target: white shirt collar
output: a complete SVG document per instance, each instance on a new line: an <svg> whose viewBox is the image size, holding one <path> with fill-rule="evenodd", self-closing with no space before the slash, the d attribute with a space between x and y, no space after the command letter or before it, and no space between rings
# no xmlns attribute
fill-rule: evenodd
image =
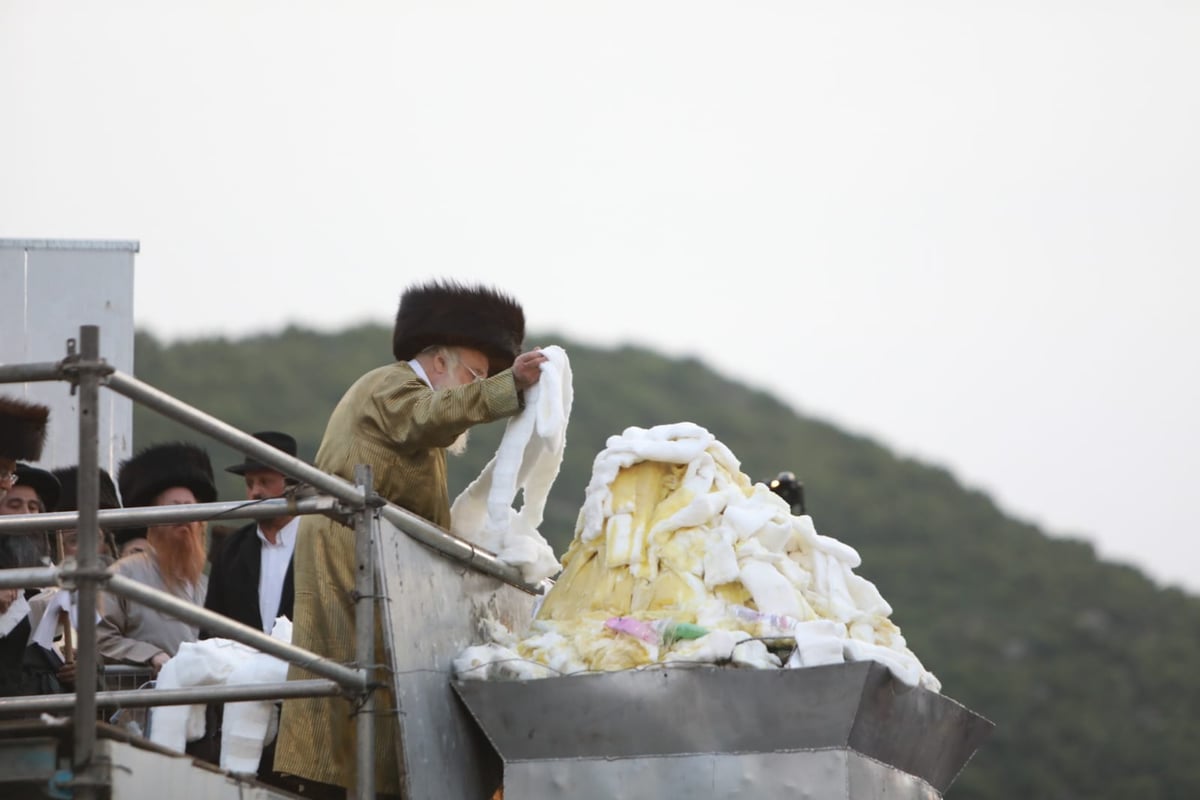
<svg viewBox="0 0 1200 800"><path fill-rule="evenodd" d="M408 365L411 367L421 380L425 383L432 389L432 384L419 360L413 359L407 361Z"/></svg>
<svg viewBox="0 0 1200 800"><path fill-rule="evenodd" d="M260 526L256 526L256 534L264 546L268 547L293 549L294 547L300 521L299 517L293 517L277 534L277 542L273 544L265 537Z"/></svg>

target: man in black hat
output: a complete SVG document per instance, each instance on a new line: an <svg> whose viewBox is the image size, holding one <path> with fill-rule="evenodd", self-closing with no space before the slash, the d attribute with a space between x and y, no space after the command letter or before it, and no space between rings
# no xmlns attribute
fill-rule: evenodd
<svg viewBox="0 0 1200 800"><path fill-rule="evenodd" d="M61 512L78 510L78 466L55 468L52 473L61 486L58 503L54 510ZM109 473L102 468L98 470L98 506L100 510L121 508L121 504L117 494L115 485ZM61 546L61 553L55 554L56 560L74 558L77 552L78 532L75 528L58 530L58 541L55 546ZM106 563L110 563L117 557L117 553L113 531L101 528L97 546L102 560Z"/></svg>
<svg viewBox="0 0 1200 800"><path fill-rule="evenodd" d="M294 592L292 559L299 523L298 517L282 516L248 524L231 534L217 547L212 559L205 607L270 634L278 616L292 617ZM243 463L228 467L225 471L244 477L247 499L252 501L283 497L290 481L282 473L248 456ZM289 434L273 431L252 434L256 438L291 456L297 455L297 441Z"/></svg>
<svg viewBox="0 0 1200 800"><path fill-rule="evenodd" d="M6 396L0 394L0 505L19 480L18 461L35 461L40 458L45 441L49 407ZM23 591L15 588L0 588L0 695L39 693L25 661L30 633L29 606ZM25 536L0 535L0 570L36 566L36 554Z"/></svg>
<svg viewBox="0 0 1200 800"><path fill-rule="evenodd" d="M299 523L299 518L287 515L253 522L233 532L216 545L211 561L205 607L220 614L271 634L278 616L292 618L294 593L292 560ZM277 470L247 455L242 463L227 467L225 471L244 477L247 500L254 501L282 497L293 481ZM290 434L274 431L253 433L255 438L291 456L297 456L297 442ZM260 779L271 784L279 781L271 769L274 756L274 740L263 748L258 774ZM211 718L215 721L220 719L219 709Z"/></svg>
<svg viewBox="0 0 1200 800"><path fill-rule="evenodd" d="M62 488L52 473L20 462L14 468L15 477L5 495L0 501L0 515L40 514L55 508ZM21 566L36 566L51 554L46 531L23 535L7 536L8 544Z"/></svg>
<svg viewBox="0 0 1200 800"><path fill-rule="evenodd" d="M118 486L127 508L214 502L218 496L208 455L201 447L185 442L152 445L122 463L118 473ZM204 521L161 523L144 529L150 549L119 559L109 570L199 606L203 605L207 586ZM177 652L180 644L198 639L198 627L127 598L105 592L101 601L102 617L97 628L97 642L101 654L110 661L150 667L155 673Z"/></svg>
<svg viewBox="0 0 1200 800"><path fill-rule="evenodd" d="M472 426L516 415L523 405L523 392L538 382L545 357L538 349L522 352L525 325L523 310L515 300L488 287L436 282L410 288L402 295L393 333L393 363L368 372L349 388L330 417L315 463L318 468L352 481L356 464L371 465L378 494L444 527L450 526L450 507L446 473L446 451ZM295 556L295 644L342 663L354 661L354 531L327 518L313 515L302 518ZM309 698L284 702L275 769L328 787L331 797L337 788L355 785L354 707L342 698ZM382 795L400 794L395 720L381 713L376 726L377 788ZM395 702L385 690L377 702L380 709L395 707ZM310 678L302 669L291 668L288 679Z"/></svg>

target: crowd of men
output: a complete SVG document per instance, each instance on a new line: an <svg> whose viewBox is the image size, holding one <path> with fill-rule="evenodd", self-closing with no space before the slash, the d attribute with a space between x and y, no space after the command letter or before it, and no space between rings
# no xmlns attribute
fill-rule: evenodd
<svg viewBox="0 0 1200 800"><path fill-rule="evenodd" d="M518 301L489 287L434 281L404 291L393 328L392 362L357 379L332 412L313 464L326 472L352 481L356 464L371 465L380 495L446 528L450 524L445 454L475 425L515 415L524 407L524 392L538 382L545 357L538 349L523 350L525 315ZM103 531L100 554L110 570L269 633L281 615L294 621L293 643L344 664L354 661L354 531L331 519L315 515L297 519L287 516L250 523L210 547L204 522L167 523L143 528ZM275 753L266 750L259 776L279 778L302 796L341 799L355 783L353 706L338 697L284 701ZM74 690L70 606L53 588L43 591L0 590L0 694L35 694ZM0 396L0 510L7 514L76 509L77 467L47 471L30 465L39 460L49 421L47 407ZM162 443L149 446L121 464L115 482L101 469L101 508L207 503L217 499L212 467L206 450L189 443ZM207 635L196 627L118 595L101 594L97 647L105 663L136 665L156 674L183 644ZM0 535L0 570L72 560L77 543L74 529L42 534ZM377 726L377 786L380 798L400 795L395 716L383 713ZM250 458L226 469L244 478L248 501L284 496L292 482L280 472ZM62 612L54 642L35 643L33 633L48 609ZM262 431L255 438L296 457L296 438L278 431ZM376 706L394 709L394 699L383 689ZM288 679L312 677L301 668L291 667Z"/></svg>

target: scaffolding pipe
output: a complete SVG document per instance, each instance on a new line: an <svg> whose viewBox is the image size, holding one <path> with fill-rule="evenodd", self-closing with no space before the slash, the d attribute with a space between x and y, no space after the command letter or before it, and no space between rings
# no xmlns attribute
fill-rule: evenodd
<svg viewBox="0 0 1200 800"><path fill-rule="evenodd" d="M495 555L486 550L453 535L412 512L389 503L381 509L381 516L414 539L458 562L503 581L519 589L535 595L545 593L552 584L549 580L532 584L525 581L518 568L500 561Z"/></svg>
<svg viewBox="0 0 1200 800"><path fill-rule="evenodd" d="M0 569L0 589L15 588L37 588L58 585L61 573L60 567L55 566L49 567Z"/></svg>
<svg viewBox="0 0 1200 800"><path fill-rule="evenodd" d="M97 707L118 708L153 707L293 698L335 696L345 692L335 681L313 679L296 681L171 689L146 689L97 692L95 698ZM4 698L0 698L0 717L22 714L68 710L75 707L75 694L54 694Z"/></svg>
<svg viewBox="0 0 1200 800"><path fill-rule="evenodd" d="M366 687L366 682L361 672L324 658L294 645L275 639L259 630L121 575L111 574L106 588L112 593L123 596L206 630L216 635L236 641L302 667L311 672L332 680L349 689L362 692Z"/></svg>
<svg viewBox="0 0 1200 800"><path fill-rule="evenodd" d="M96 623L98 583L103 580L97 546L100 537L97 519L99 500L99 475L97 469L81 468L78 472L78 544L76 580L77 592L77 632L79 642L87 644L77 650L76 663L79 676L96 675ZM80 327L80 359L76 362L79 405L79 465L99 464L99 368L107 368L99 357L99 326L85 325ZM96 682L89 679L78 681L74 707L75 711L73 766L79 783L76 787L79 800L91 800L97 796L98 771L94 762L96 728L92 721L96 719Z"/></svg>
<svg viewBox="0 0 1200 800"><path fill-rule="evenodd" d="M149 526L197 520L210 521L218 520L267 519L278 517L320 513L332 514L342 508L341 502L327 494L300 498L277 498L254 501L234 501L100 510L97 517L100 528L114 529ZM0 516L0 535L25 533L33 531L76 529L82 511L59 512Z"/></svg>
<svg viewBox="0 0 1200 800"><path fill-rule="evenodd" d="M330 475L243 432L234 427L118 370L109 375L106 381L109 388L162 415L185 425L241 452L269 467L299 480L356 508L363 506L364 498L352 484Z"/></svg>
<svg viewBox="0 0 1200 800"><path fill-rule="evenodd" d="M378 535L377 513L374 508L366 507L357 515L355 529L356 578L355 593L355 606L356 662L369 685L375 659L375 619L376 587L375 564L373 556L375 541ZM375 793L375 710L374 693L369 688L363 696L355 714L357 740L355 797L359 800L373 800ZM360 464L355 467L356 486L365 498L371 496L374 484L373 471L370 465Z"/></svg>
<svg viewBox="0 0 1200 800"><path fill-rule="evenodd" d="M64 371L62 362L43 362L41 363L12 364L0 366L0 384L11 383L43 382L59 380L64 380L66 376Z"/></svg>

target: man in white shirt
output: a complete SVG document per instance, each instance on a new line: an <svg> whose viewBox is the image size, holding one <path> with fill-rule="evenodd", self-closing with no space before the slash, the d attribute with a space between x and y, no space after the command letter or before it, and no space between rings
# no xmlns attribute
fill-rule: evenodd
<svg viewBox="0 0 1200 800"><path fill-rule="evenodd" d="M292 559L299 525L299 517L284 516L253 522L231 533L215 547L212 557L205 607L271 635L279 615L292 619L294 600ZM280 472L247 456L242 463L229 467L225 471L244 477L247 500L252 501L282 497L293 482ZM282 432L265 431L253 434L255 438L293 457L297 454L297 443L294 437ZM281 786L279 776L271 771L274 754L273 739L264 748L258 772L259 781ZM210 708L209 729L224 725Z"/></svg>
<svg viewBox="0 0 1200 800"><path fill-rule="evenodd" d="M296 517L285 516L257 521L235 531L216 547L212 559L205 607L270 634L278 616L292 617L294 597L292 561L299 521ZM243 463L228 467L226 471L245 477L247 499L251 501L282 497L290 480L273 468L247 457ZM259 440L293 456L297 453L297 441L285 432L266 431L253 434Z"/></svg>

